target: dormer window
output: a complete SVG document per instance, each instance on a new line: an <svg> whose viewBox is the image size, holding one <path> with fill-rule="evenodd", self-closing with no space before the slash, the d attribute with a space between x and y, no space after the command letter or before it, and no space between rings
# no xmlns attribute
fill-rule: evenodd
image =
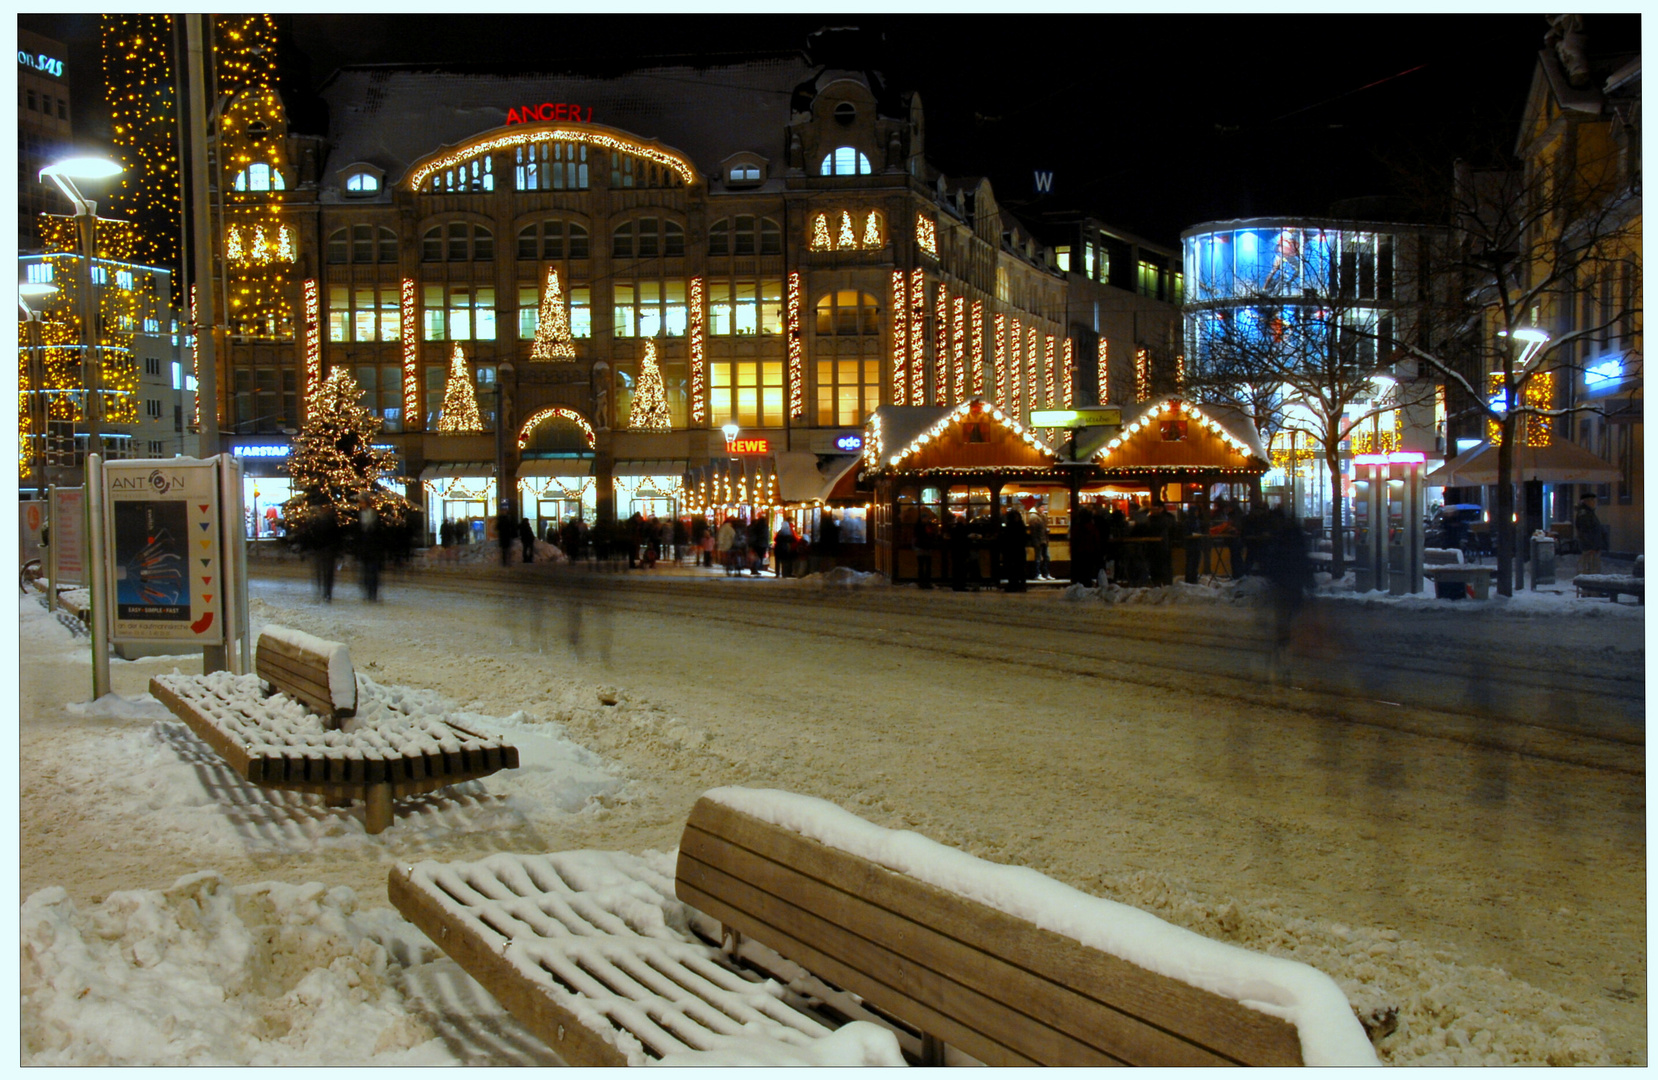
<svg viewBox="0 0 1658 1080"><path fill-rule="evenodd" d="M728 172L728 183L736 184L741 183L758 183L761 178L760 169L754 165L735 165Z"/></svg>
<svg viewBox="0 0 1658 1080"><path fill-rule="evenodd" d="M379 191L379 178L370 173L362 172L356 172L347 177L345 183L345 189L348 193L359 194L370 194Z"/></svg>
<svg viewBox="0 0 1658 1080"><path fill-rule="evenodd" d="M833 111L834 119L843 126L852 124L856 120L857 111L854 104L846 100L837 105Z"/></svg>
<svg viewBox="0 0 1658 1080"><path fill-rule="evenodd" d="M839 176L870 175L872 171L869 159L865 154L850 146L841 146L824 157L820 165L820 174L824 176Z"/></svg>

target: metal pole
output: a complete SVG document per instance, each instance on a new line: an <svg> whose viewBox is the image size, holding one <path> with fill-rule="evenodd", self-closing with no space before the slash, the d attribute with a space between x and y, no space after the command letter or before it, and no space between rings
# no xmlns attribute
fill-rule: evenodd
<svg viewBox="0 0 1658 1080"><path fill-rule="evenodd" d="M187 15L186 19L189 80L189 104L190 181L187 203L193 236L192 281L196 288L197 310L194 328L200 360L197 394L201 423L197 456L208 458L219 452L218 404L216 372L215 311L213 277L213 240L210 229L209 178L204 94L205 84L205 63L202 26L203 15Z"/></svg>
<svg viewBox="0 0 1658 1080"><path fill-rule="evenodd" d="M83 488L83 534L86 538L84 564L90 585L91 644L93 679L93 701L111 692L109 657L109 637L113 604L108 577L105 545L106 505L102 455L92 454L87 459L86 482Z"/></svg>
<svg viewBox="0 0 1658 1080"><path fill-rule="evenodd" d="M89 453L102 453L102 401L101 358L96 347L96 304L93 292L93 261L95 254L95 226L96 202L82 199L84 205L77 207L76 221L81 262L78 275L81 360L82 379L86 393L84 413L87 431Z"/></svg>

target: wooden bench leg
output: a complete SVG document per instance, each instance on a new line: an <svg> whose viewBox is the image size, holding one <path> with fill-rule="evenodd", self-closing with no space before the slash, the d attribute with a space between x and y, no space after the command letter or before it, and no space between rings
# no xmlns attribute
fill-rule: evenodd
<svg viewBox="0 0 1658 1080"><path fill-rule="evenodd" d="M922 1036L920 1065L930 1067L940 1067L945 1065L945 1044L943 1040L933 1035L923 1032Z"/></svg>
<svg viewBox="0 0 1658 1080"><path fill-rule="evenodd" d="M366 829L369 834L377 834L385 830L393 822L392 789L390 784L382 783L367 786L365 809Z"/></svg>
<svg viewBox="0 0 1658 1080"><path fill-rule="evenodd" d="M342 808L351 806L353 800L348 796L325 796L325 806L331 808Z"/></svg>

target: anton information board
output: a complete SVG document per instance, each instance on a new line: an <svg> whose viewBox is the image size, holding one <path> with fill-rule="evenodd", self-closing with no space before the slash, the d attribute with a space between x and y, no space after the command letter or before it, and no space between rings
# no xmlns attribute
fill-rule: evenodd
<svg viewBox="0 0 1658 1080"><path fill-rule="evenodd" d="M104 542L109 571L112 641L174 641L209 647L223 643L223 582L217 461L175 457L164 461L111 461L104 464L107 516Z"/></svg>

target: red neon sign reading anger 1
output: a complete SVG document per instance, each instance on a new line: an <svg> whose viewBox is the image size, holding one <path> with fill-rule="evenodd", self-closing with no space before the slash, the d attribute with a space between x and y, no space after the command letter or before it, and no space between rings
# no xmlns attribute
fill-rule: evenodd
<svg viewBox="0 0 1658 1080"><path fill-rule="evenodd" d="M523 123L563 121L589 123L592 119L592 106L584 108L578 104L545 102L538 106L529 105L508 109L506 123L509 125Z"/></svg>

